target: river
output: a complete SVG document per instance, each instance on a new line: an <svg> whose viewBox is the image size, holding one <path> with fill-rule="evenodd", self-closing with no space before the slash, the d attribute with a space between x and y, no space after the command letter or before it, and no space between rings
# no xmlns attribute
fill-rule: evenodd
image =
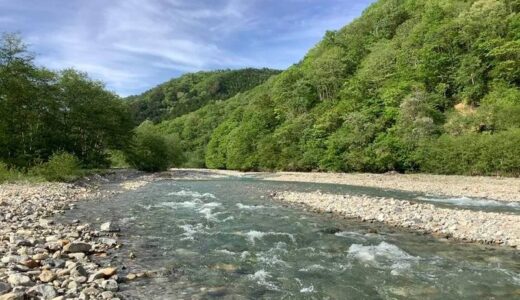
<svg viewBox="0 0 520 300"><path fill-rule="evenodd" d="M78 208L67 213L66 218L87 221L97 225L108 220L118 223L122 228L123 248L117 262L132 271L155 269L162 270L162 276L140 280L122 286L122 293L130 299L406 299L413 298L436 299L509 299L520 297L520 256L517 250L438 239L431 236L354 220L347 220L328 214L316 214L272 200L267 195L272 191L316 191L392 196L401 199L412 199L447 205L459 205L463 208L518 212L517 208L498 205L494 202L481 202L476 206L467 201L366 188L318 184L269 182L253 179L219 179L215 180L163 180L153 182L138 190L122 192L108 199L93 200L80 203ZM136 253L136 260L127 259L129 252Z"/></svg>

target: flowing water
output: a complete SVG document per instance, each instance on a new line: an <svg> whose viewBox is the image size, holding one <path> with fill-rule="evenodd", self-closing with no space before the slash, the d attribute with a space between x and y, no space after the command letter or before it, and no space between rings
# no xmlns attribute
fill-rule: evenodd
<svg viewBox="0 0 520 300"><path fill-rule="evenodd" d="M137 254L136 260L117 258L131 270L162 269L162 276L141 280L123 287L123 293L131 299L407 299L411 298L438 299L514 299L520 297L520 256L516 250L438 240L430 236L324 215L315 214L271 200L267 196L270 191L290 190L299 191L316 190L418 199L421 195L393 192L375 189L316 184L267 182L255 180L226 179L202 181L156 181L139 190L121 193L108 200L95 200L81 203L80 208L69 213L66 218L78 218L98 224L108 220L117 221L122 227L123 257L131 251ZM481 209L497 209L492 205L482 205Z"/></svg>

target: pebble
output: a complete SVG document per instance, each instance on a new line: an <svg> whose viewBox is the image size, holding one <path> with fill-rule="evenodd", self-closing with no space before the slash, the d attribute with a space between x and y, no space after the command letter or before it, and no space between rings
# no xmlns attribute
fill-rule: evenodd
<svg viewBox="0 0 520 300"><path fill-rule="evenodd" d="M445 208L438 207L434 205L425 203L416 203L408 201L381 197L373 197L369 196L324 194L319 192L284 192L276 195L275 199L296 204L302 204L322 213L330 212L351 218L358 218L366 222L371 222L375 221L384 223L394 226L409 228L422 232L426 232L445 237L468 241L497 244L520 248L520 215ZM396 211L397 206L400 210Z"/></svg>
<svg viewBox="0 0 520 300"><path fill-rule="evenodd" d="M0 184L0 205L2 213L0 215L0 300L47 299L61 300L68 299L118 299L117 268L106 266L106 262L100 262L95 256L108 257L109 250L118 247L117 237L103 238L99 237L99 232L93 230L89 224L77 221L66 224L61 224L54 221L53 216L64 212L64 210L73 208L72 203L94 195L92 190L72 184L60 183ZM88 279L92 276L99 278L97 282L89 283ZM115 231L113 223L108 229Z"/></svg>

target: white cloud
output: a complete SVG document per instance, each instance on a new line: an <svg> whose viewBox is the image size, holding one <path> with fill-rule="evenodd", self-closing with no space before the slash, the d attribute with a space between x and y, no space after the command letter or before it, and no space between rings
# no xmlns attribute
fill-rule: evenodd
<svg viewBox="0 0 520 300"><path fill-rule="evenodd" d="M38 0L31 0L15 2L0 0L0 11L8 9L17 15L0 15L0 23L13 22L24 28L24 35L39 55L39 62L51 68L62 68L73 67L87 72L92 76L106 82L108 87L123 95L145 90L160 82L180 73L207 69L255 66L267 66L284 67L299 60L309 47L321 37L326 29L335 29L359 12L359 8L345 14L345 9L320 9L312 10L313 6L326 6L325 1L340 5L342 0L291 0L286 2L277 0L189 0L114 0L110 1L100 0L62 2L65 0L50 0L44 4ZM355 2L346 6L362 5ZM19 20L30 20L30 24Z"/></svg>

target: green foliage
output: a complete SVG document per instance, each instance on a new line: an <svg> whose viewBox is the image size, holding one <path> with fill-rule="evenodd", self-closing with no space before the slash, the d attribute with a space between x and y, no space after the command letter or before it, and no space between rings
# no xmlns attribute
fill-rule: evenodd
<svg viewBox="0 0 520 300"><path fill-rule="evenodd" d="M2 162L0 162L0 183L14 181L18 180L23 177L22 173L12 168L11 168L6 164Z"/></svg>
<svg viewBox="0 0 520 300"><path fill-rule="evenodd" d="M133 125L129 112L119 97L105 89L102 83L89 79L86 74L73 70L66 70L59 72L53 72L36 66L32 57L19 37L11 34L6 34L0 40L0 160L6 162L10 167L26 169L41 161L47 161L54 152L63 151L72 153L78 158L83 167L105 167L109 164L106 149L120 149L126 146Z"/></svg>
<svg viewBox="0 0 520 300"><path fill-rule="evenodd" d="M279 73L280 71L268 69L253 69L252 68L237 70L224 70L208 72L200 72L187 74L162 84L138 96L132 96L127 99L131 108L133 114L136 121L141 122L145 120L150 120L156 122L167 119L175 118L196 110L203 106L216 101L227 99L237 94L248 90L264 82L271 76Z"/></svg>
<svg viewBox="0 0 520 300"><path fill-rule="evenodd" d="M420 157L421 170L427 172L447 174L493 175L509 175L520 176L520 129L515 129L493 134L471 134L455 137L446 135L435 141L427 142L418 149L418 157Z"/></svg>
<svg viewBox="0 0 520 300"><path fill-rule="evenodd" d="M138 127L135 130L131 145L127 151L127 159L131 166L139 170L150 172L165 171L170 167L177 164L179 159L179 152L176 145L177 141L171 137L160 135L153 130L153 126L150 121L145 121Z"/></svg>
<svg viewBox="0 0 520 300"><path fill-rule="evenodd" d="M109 159L111 168L127 168L130 166L126 160L126 156L123 150L108 150L107 152Z"/></svg>
<svg viewBox="0 0 520 300"><path fill-rule="evenodd" d="M76 179L82 175L80 167L80 163L78 159L73 155L69 153L63 152L58 152L53 154L48 161L35 166L29 170L29 175L41 177L48 181L71 181Z"/></svg>
<svg viewBox="0 0 520 300"><path fill-rule="evenodd" d="M179 138L185 166L201 166L202 160L207 167L249 170L310 170L360 172L384 172L394 170L402 172L420 171L455 174L492 174L517 175L520 119L519 53L520 21L518 1L484 0L431 1L427 0L380 0L367 9L361 17L339 31L326 33L324 40L311 50L302 61L253 89L240 93L228 100L208 104L188 114L158 124L155 128L158 132L172 134ZM503 159L492 156L499 153Z"/></svg>

